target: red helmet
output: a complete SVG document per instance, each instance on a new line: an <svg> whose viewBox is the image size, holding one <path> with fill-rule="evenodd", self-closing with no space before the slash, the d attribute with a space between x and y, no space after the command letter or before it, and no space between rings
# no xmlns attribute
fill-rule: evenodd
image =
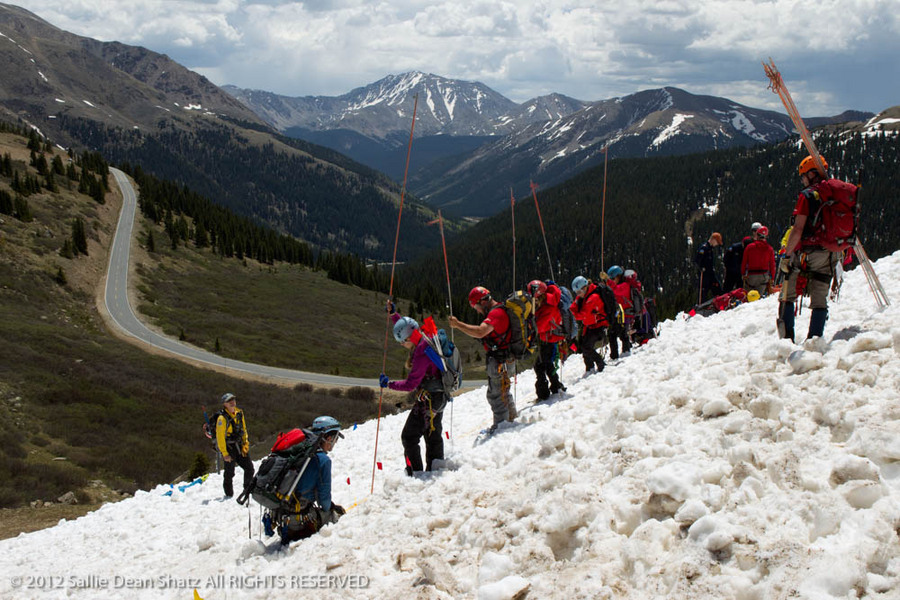
<svg viewBox="0 0 900 600"><path fill-rule="evenodd" d="M490 297L490 291L484 287L480 286L475 286L469 293L468 298L470 306L474 307L477 304L486 298Z"/></svg>
<svg viewBox="0 0 900 600"><path fill-rule="evenodd" d="M538 280L532 280L528 285L528 291L535 297L539 297L544 295L547 290L547 286L545 282Z"/></svg>
<svg viewBox="0 0 900 600"><path fill-rule="evenodd" d="M768 237L769 232L767 227L765 226L762 226L756 230L757 237L764 238Z"/></svg>

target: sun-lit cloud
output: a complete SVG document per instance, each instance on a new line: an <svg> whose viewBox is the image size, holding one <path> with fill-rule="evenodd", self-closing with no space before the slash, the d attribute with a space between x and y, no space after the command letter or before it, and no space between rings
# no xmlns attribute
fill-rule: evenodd
<svg viewBox="0 0 900 600"><path fill-rule="evenodd" d="M138 3L121 0L20 0L18 4L64 30L102 40L116 40L164 53L215 82L291 95L338 95L393 73L419 70L453 78L481 81L518 102L555 91L584 100L599 100L665 85L679 86L690 92L723 96L755 107L782 110L776 97L769 92L760 62L771 55L785 75L804 115L830 115L850 108L875 111L900 103L900 85L895 58L900 52L900 13L894 0L634 0L624 3L607 0L323 0L148 0Z"/></svg>

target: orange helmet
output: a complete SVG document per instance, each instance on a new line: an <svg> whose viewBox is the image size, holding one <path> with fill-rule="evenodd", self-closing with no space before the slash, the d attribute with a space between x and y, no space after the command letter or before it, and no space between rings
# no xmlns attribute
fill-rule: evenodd
<svg viewBox="0 0 900 600"><path fill-rule="evenodd" d="M803 175L808 172L817 169L815 161L812 156L808 156L802 160L799 166L799 175ZM823 156L821 159L824 167L827 171L829 165Z"/></svg>
<svg viewBox="0 0 900 600"><path fill-rule="evenodd" d="M758 237L763 238L767 238L769 233L769 231L767 227L766 226L762 226L758 228L756 232Z"/></svg>

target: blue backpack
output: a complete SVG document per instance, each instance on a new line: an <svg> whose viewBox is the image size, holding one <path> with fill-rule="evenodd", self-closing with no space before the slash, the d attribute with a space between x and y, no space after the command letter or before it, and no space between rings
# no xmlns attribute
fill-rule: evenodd
<svg viewBox="0 0 900 600"><path fill-rule="evenodd" d="M563 335L568 341L577 337L577 328L575 319L571 309L574 299L572 292L567 287L553 283L552 281L547 281L548 286L552 284L557 286L561 293L558 307L561 315L562 321L561 326L553 333Z"/></svg>

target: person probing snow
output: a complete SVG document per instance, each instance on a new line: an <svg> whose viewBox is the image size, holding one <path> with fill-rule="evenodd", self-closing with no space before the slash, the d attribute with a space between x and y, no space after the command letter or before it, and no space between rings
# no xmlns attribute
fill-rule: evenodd
<svg viewBox="0 0 900 600"><path fill-rule="evenodd" d="M741 271L743 279L743 287L745 291L756 290L762 298L767 296L774 280L775 274L775 266L774 251L767 241L768 233L768 227L762 226L757 229L755 234L757 239L748 245L743 255Z"/></svg>
<svg viewBox="0 0 900 600"><path fill-rule="evenodd" d="M534 369L536 377L535 388L537 397L540 401L548 399L550 395L567 389L560 381L557 370L558 344L566 339L562 329L562 317L559 306L562 291L555 284L547 285L544 281L534 280L529 283L528 288L535 300L536 306L535 318L538 337L540 341L538 357L534 364Z"/></svg>
<svg viewBox="0 0 900 600"><path fill-rule="evenodd" d="M423 472L423 465L419 442L423 437L425 444L425 456L424 471L432 471L435 461L444 460L444 449L442 433L442 414L447 401L442 383L440 370L428 355L429 345L419 330L419 324L411 317L401 317L396 311L393 303L389 302L388 307L393 323L393 333L395 340L410 351L410 356L407 362L408 376L405 380L390 381L387 375L382 373L379 380L381 387L402 392L416 391L416 399L401 433L406 465L406 473L411 476L416 472Z"/></svg>
<svg viewBox="0 0 900 600"><path fill-rule="evenodd" d="M577 295L572 309L576 319L583 324L583 330L579 346L584 361L586 374L596 371L601 372L605 367L603 356L596 351L595 346L598 342L605 343L607 335L608 322L600 289L597 285L590 283L584 276L576 276L572 282L572 290Z"/></svg>
<svg viewBox="0 0 900 600"><path fill-rule="evenodd" d="M510 328L509 318L502 304L491 297L490 291L479 285L470 291L468 298L471 307L485 317L480 325L474 325L461 322L454 316L449 317L449 326L473 338L482 340L486 354L486 374L488 378L487 396L493 415L493 424L489 431L493 432L503 421L513 421L517 415L515 402L510 392L511 384L508 369L510 358L508 335Z"/></svg>

